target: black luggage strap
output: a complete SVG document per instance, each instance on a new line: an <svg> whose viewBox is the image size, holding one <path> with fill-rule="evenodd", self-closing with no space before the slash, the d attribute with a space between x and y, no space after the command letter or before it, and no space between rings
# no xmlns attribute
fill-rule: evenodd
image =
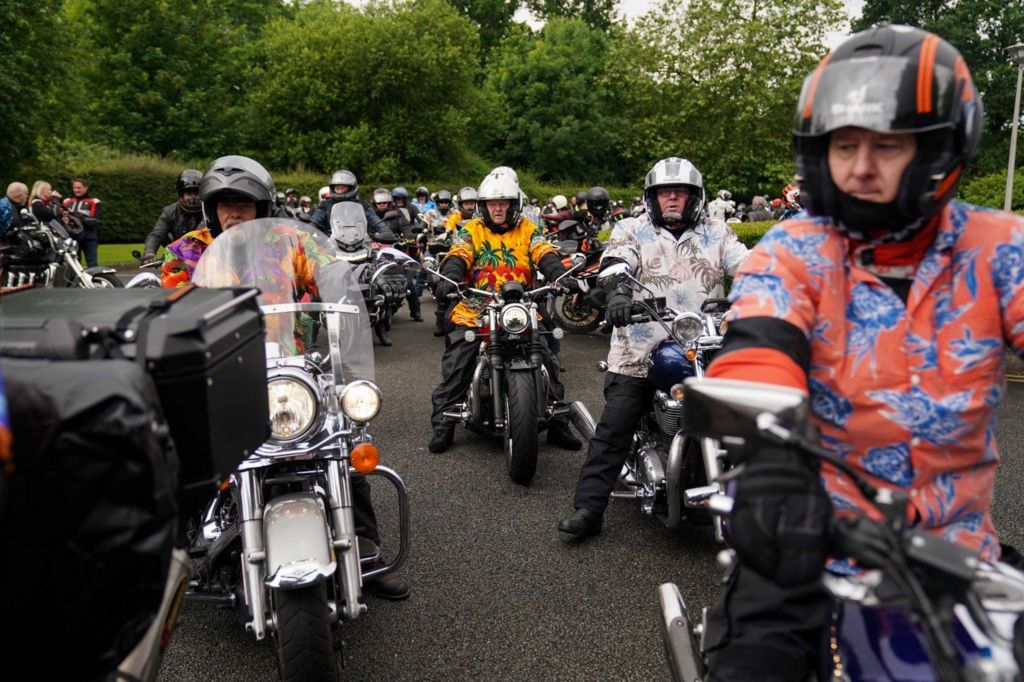
<svg viewBox="0 0 1024 682"><path fill-rule="evenodd" d="M137 306L128 310L118 319L113 328L105 327L95 327L82 331L85 342L98 344L101 349L101 357L117 359L126 359L122 348L122 344L134 342L136 347L135 361L145 368L146 362L145 351L149 325L152 319L165 312L174 304L197 287L191 282L184 286L176 289L167 297L150 301L147 306ZM131 323L137 320L137 331L131 330Z"/></svg>

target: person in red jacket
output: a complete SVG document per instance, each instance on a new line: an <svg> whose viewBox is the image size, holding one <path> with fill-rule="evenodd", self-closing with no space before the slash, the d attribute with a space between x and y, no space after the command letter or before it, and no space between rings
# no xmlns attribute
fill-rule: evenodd
<svg viewBox="0 0 1024 682"><path fill-rule="evenodd" d="M87 267L98 267L98 251L99 237L98 233L102 212L102 206L100 200L90 196L90 183L83 178L75 178L72 182L72 196L65 199L63 205L69 225L69 233L77 240L84 255Z"/></svg>

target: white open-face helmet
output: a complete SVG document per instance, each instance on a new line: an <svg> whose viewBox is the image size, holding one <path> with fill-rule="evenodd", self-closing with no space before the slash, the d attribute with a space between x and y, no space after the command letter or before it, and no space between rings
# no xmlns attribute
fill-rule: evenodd
<svg viewBox="0 0 1024 682"><path fill-rule="evenodd" d="M330 186L321 187L318 193L320 200L327 200L330 196L331 193Z"/></svg>
<svg viewBox="0 0 1024 682"><path fill-rule="evenodd" d="M555 195L552 199L552 204L556 210L560 211L566 209L568 206L568 202L567 198L563 195Z"/></svg>
<svg viewBox="0 0 1024 682"><path fill-rule="evenodd" d="M478 190L478 209L486 225L491 228L511 228L518 224L521 212L521 191L517 182L512 175L502 172L494 171L485 177ZM506 199L510 202L505 222L500 225L495 224L491 218L487 206L487 200Z"/></svg>

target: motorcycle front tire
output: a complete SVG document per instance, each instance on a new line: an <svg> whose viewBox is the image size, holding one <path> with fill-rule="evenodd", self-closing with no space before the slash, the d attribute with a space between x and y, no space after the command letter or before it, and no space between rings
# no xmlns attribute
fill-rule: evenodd
<svg viewBox="0 0 1024 682"><path fill-rule="evenodd" d="M586 301L585 294L570 294L557 297L554 303L554 312L560 326L568 333L584 334L596 330L601 320L601 311Z"/></svg>
<svg viewBox="0 0 1024 682"><path fill-rule="evenodd" d="M124 284L116 274L112 273L96 273L92 278L96 288L124 288Z"/></svg>
<svg viewBox="0 0 1024 682"><path fill-rule="evenodd" d="M327 597L326 582L321 582L303 588L288 590L274 590L273 597L276 624L276 646L280 679L286 682L295 682L307 680L334 682L338 679L338 662L330 620L331 613Z"/></svg>
<svg viewBox="0 0 1024 682"><path fill-rule="evenodd" d="M505 403L505 421L504 446L509 476L513 482L522 485L528 485L535 474L537 465L538 437L539 423L534 373L522 371L511 371L506 373L507 393Z"/></svg>

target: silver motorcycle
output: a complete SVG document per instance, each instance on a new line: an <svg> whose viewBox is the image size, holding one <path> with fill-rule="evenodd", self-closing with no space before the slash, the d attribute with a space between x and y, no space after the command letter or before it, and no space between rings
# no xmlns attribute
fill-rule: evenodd
<svg viewBox="0 0 1024 682"><path fill-rule="evenodd" d="M271 419L269 439L245 460L190 530L190 552L196 572L187 598L229 606L258 641L273 636L282 680L337 679L341 623L357 620L367 609L362 592L364 580L397 570L406 559L409 543L409 513L406 487L397 473L381 464L368 427L381 408L381 392L373 381L374 363L369 320L354 269L340 257L332 241L296 220L264 219L233 227L215 240L198 264L193 281L200 286L258 286L267 323L267 388ZM383 563L379 547L357 536L353 508L353 476L380 476L397 489L400 535L397 556Z"/></svg>
<svg viewBox="0 0 1024 682"><path fill-rule="evenodd" d="M24 224L9 231L4 237L0 250L0 267L3 271L3 288L25 286L96 288L120 288L124 286L113 268L102 266L86 268L80 264L78 245L59 220L42 222L24 208L21 214ZM78 220L73 215L69 220Z"/></svg>

